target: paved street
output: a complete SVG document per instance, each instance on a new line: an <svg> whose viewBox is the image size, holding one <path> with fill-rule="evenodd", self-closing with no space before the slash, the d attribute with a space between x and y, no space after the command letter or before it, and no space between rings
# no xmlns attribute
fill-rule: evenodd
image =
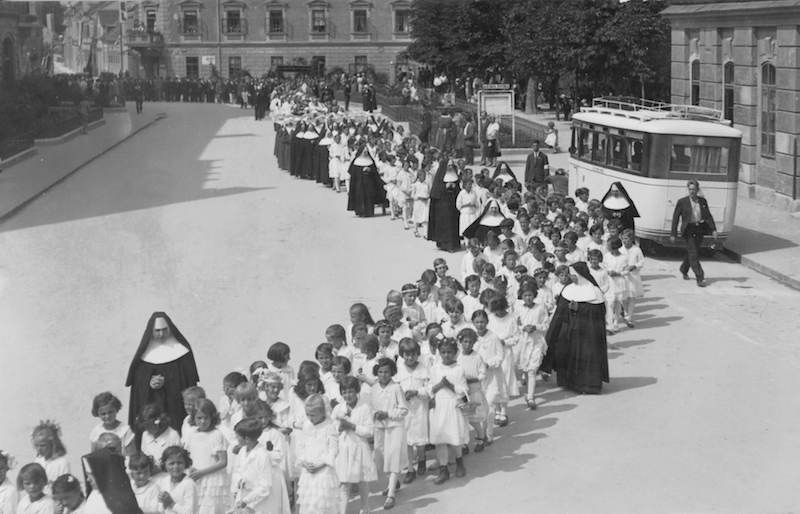
<svg viewBox="0 0 800 514"><path fill-rule="evenodd" d="M349 304L363 300L378 319L387 291L417 279L436 257L447 257L452 270L458 270L461 254L443 254L386 217L359 219L345 210L346 196L278 170L274 159L272 122L253 122L252 112L219 105L145 104L145 109L165 112L168 116L97 159L0 226L0 388L3 392L0 448L11 450L23 464L34 459L28 433L40 418L60 421L74 472L79 469L79 456L89 450L88 434L97 421L90 415L92 395L109 389L121 398L127 413L126 372L151 312L164 309L193 346L203 385L213 400L219 400L222 376L265 356L268 345L281 340L293 347L292 365L311 358L328 324L347 324ZM800 506L798 424L800 417L800 350L798 344L800 293L727 260L704 260L708 289L680 280L678 255L647 260L643 276L646 292L637 309L637 327L611 337L609 350L611 382L600 396L578 396L541 382L540 408L532 414L517 399L510 410L511 426L497 430L498 440L483 453L465 458L468 476L437 488L430 477L399 490L397 513L547 512L552 513L766 513L791 512ZM376 511L383 502L378 493L371 503Z"/></svg>

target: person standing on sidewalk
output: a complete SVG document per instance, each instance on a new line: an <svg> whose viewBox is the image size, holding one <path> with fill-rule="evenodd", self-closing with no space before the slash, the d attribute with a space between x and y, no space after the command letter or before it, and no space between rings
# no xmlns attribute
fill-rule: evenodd
<svg viewBox="0 0 800 514"><path fill-rule="evenodd" d="M82 125L80 133L83 134L87 134L88 127L89 121L89 117L91 106L91 102L86 96L79 102L78 108L79 114L81 118L81 123Z"/></svg>
<svg viewBox="0 0 800 514"><path fill-rule="evenodd" d="M345 100L345 108L344 106L345 112L349 110L350 99L352 90L352 86L350 81L348 78L344 83L343 88L343 92Z"/></svg>
<svg viewBox="0 0 800 514"><path fill-rule="evenodd" d="M707 287L704 278L704 273L699 261L699 252L705 234L711 234L717 241L718 235L714 221L705 198L698 196L700 189L698 181L693 179L687 182L689 196L679 199L676 204L672 222L670 241L675 244L679 219L681 223L681 233L686 242L687 254L680 267L681 272L684 280L690 280L688 273L690 266L694 273L699 287Z"/></svg>
<svg viewBox="0 0 800 514"><path fill-rule="evenodd" d="M539 140L534 140L532 144L532 153L527 156L524 174L524 180L528 191L535 191L539 185L547 185L546 180L549 175L549 162L547 156L540 151L540 144Z"/></svg>

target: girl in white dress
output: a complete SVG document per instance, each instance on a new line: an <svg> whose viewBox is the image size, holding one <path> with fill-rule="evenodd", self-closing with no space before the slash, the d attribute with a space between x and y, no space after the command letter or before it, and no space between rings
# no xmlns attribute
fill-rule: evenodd
<svg viewBox="0 0 800 514"><path fill-rule="evenodd" d="M100 418L101 422L92 429L89 436L92 446L91 448L93 452L101 447L97 443L99 438L102 433L110 432L118 436L122 443L122 452L123 456L129 456L136 452L134 440L135 435L128 424L122 422L117 419L117 415L122 407L120 400L108 391L95 396L93 401L92 410L92 416Z"/></svg>
<svg viewBox="0 0 800 514"><path fill-rule="evenodd" d="M44 490L45 494L49 495L52 491L52 484L59 476L70 473L70 468L69 463L66 458L66 449L60 438L61 434L61 430L59 425L53 421L47 420L42 422L34 428L32 435L32 442L37 454L35 462L39 464L45 469L47 476L47 483Z"/></svg>
<svg viewBox="0 0 800 514"><path fill-rule="evenodd" d="M144 405L136 419L137 424L143 432L142 434L141 451L152 458L156 462L160 462L164 451L171 446L181 446L180 436L175 430L170 427L170 421L162 406L158 404L153 403Z"/></svg>
<svg viewBox="0 0 800 514"><path fill-rule="evenodd" d="M488 407L486 431L486 445L490 445L493 441L493 432L495 423L497 406L507 403L509 399L505 377L502 370L502 363L504 359L504 349L502 343L498 337L488 329L489 318L485 310L476 310L472 316L472 322L478 336L475 349L482 357L487 366L487 372L483 385Z"/></svg>
<svg viewBox="0 0 800 514"><path fill-rule="evenodd" d="M628 291L628 297L624 304L626 325L630 328L634 328L634 324L632 318L637 299L643 296L644 291L640 272L644 264L644 256L642 251L639 247L635 245L635 235L633 229L627 229L622 232L622 239L623 246L620 252L627 256L628 273L625 277Z"/></svg>
<svg viewBox="0 0 800 514"><path fill-rule="evenodd" d="M137 453L130 457L128 464L129 471L131 478L131 486L139 506L143 514L158 514L160 510L159 496L161 492L156 480L152 478L153 468L153 461L146 455L142 453Z"/></svg>
<svg viewBox="0 0 800 514"><path fill-rule="evenodd" d="M409 411L405 419L406 437L409 467L403 483L411 483L418 475L423 476L426 471L425 447L429 442L428 432L429 400L426 387L429 379L429 369L420 362L421 349L419 343L408 337L400 341L399 352L402 361L397 367L398 369L394 379L400 386L404 394ZM417 467L415 472L413 465L417 461Z"/></svg>
<svg viewBox="0 0 800 514"><path fill-rule="evenodd" d="M549 316L546 305L539 303L534 303L538 292L533 284L524 284L521 288L521 304L515 313L521 330L520 341L519 368L527 377L527 385L526 402L531 411L537 408L534 397L536 375L547 349L545 335L549 326Z"/></svg>
<svg viewBox="0 0 800 514"><path fill-rule="evenodd" d="M159 501L161 505L161 512L167 514L196 514L198 510L198 492L196 483L186 475L186 470L192 466L192 460L187 450L179 446L172 446L165 449L161 462L162 470L166 472L158 480L158 485L161 491L159 495Z"/></svg>
<svg viewBox="0 0 800 514"><path fill-rule="evenodd" d="M411 168L411 163L407 160L399 170L396 177L397 195L397 202L402 211L402 215L405 229L411 228L416 224L410 219L412 204L412 186L416 180L416 176ZM390 162L394 163L394 156L390 156Z"/></svg>
<svg viewBox="0 0 800 514"><path fill-rule="evenodd" d="M512 397L519 394L519 388L515 372L516 366L513 349L519 342L519 326L515 317L509 313L509 307L507 299L503 296L497 295L490 301L489 306L490 311L488 328L500 339L504 347L504 358L501 366L505 379L508 396ZM509 423L506 410L507 402L500 403L500 412L497 416L495 421L498 426L503 427Z"/></svg>
<svg viewBox="0 0 800 514"><path fill-rule="evenodd" d="M285 484L288 484L290 480L289 472L290 460L288 439L283 433L281 428L274 423L274 415L271 409L267 403L259 400L256 406L256 418L261 423L262 433L258 440L259 444L263 445L268 451L273 463L280 471L279 475Z"/></svg>
<svg viewBox="0 0 800 514"><path fill-rule="evenodd" d="M387 498L383 508L388 509L393 507L395 502L394 498L399 474L408 464L407 448L404 417L408 414L408 408L405 401L405 396L399 384L393 381L392 377L398 372L394 360L382 357L375 366L375 372L378 382L372 386L370 397L375 420L374 443L376 464L389 474L389 484L386 492Z"/></svg>
<svg viewBox="0 0 800 514"><path fill-rule="evenodd" d="M282 378L283 388L281 395L283 399L288 400L288 393L295 382L296 376L294 369L288 365L290 358L290 350L289 346L281 342L277 342L270 347L267 354L267 358L271 361L268 366L268 370L278 374Z"/></svg>
<svg viewBox="0 0 800 514"><path fill-rule="evenodd" d="M345 377L340 384L340 391L343 401L333 409L332 419L339 432L339 452L335 461L335 467L340 483L340 513L346 512L352 485L357 483L361 501L361 512L369 512L369 482L377 481L377 471L370 447L369 440L374 434L373 412L370 406L359 399L361 385L356 377Z"/></svg>
<svg viewBox="0 0 800 514"><path fill-rule="evenodd" d="M0 450L0 514L15 514L19 502L17 485L11 482L7 476L8 471L14 468L15 463L15 459L10 453Z"/></svg>
<svg viewBox="0 0 800 514"><path fill-rule="evenodd" d="M460 331L457 338L461 345L461 351L457 358L457 362L464 370L468 388L468 399L475 409L467 413L467 419L475 431L476 444L474 449L476 453L483 451L485 446L485 429L488 413L487 404L483 388L483 383L486 379L487 367L480 354L474 348L477 338L477 333L471 328L467 328Z"/></svg>
<svg viewBox="0 0 800 514"><path fill-rule="evenodd" d="M620 316L622 304L627 300L628 292L626 280L626 276L629 272L628 267L628 258L619 251L623 244L618 236L611 236L607 242L608 250L603 259L605 268L610 278L610 288L606 294L607 314L606 319L607 331L610 333L615 333L619 331L618 320Z"/></svg>
<svg viewBox="0 0 800 514"><path fill-rule="evenodd" d="M328 166L329 168L328 173L329 177L333 182L333 188L337 193L340 192L340 165L343 148L341 141L341 134L336 134L333 138L333 142L329 147L329 162Z"/></svg>
<svg viewBox="0 0 800 514"><path fill-rule="evenodd" d="M233 433L233 426L231 421L234 414L241 411L241 406L233 397L236 387L242 383L247 382L247 378L241 373L237 372L231 372L223 378L223 395L220 399L218 404L219 406L220 424L218 428L222 431L229 443L235 441L235 436Z"/></svg>
<svg viewBox="0 0 800 514"><path fill-rule="evenodd" d="M25 491L26 495L20 500L16 510L17 514L55 514L57 505L50 495L45 494L44 490L47 485L48 478L45 470L39 463L31 463L22 467L17 477L17 486L18 490Z"/></svg>
<svg viewBox="0 0 800 514"><path fill-rule="evenodd" d="M459 234L461 234L477 219L478 211L478 197L476 193L473 189L473 179L466 179L463 183L463 188L459 193L456 199L456 207L460 214L459 219Z"/></svg>
<svg viewBox="0 0 800 514"><path fill-rule="evenodd" d="M301 469L298 500L300 514L340 514L339 482L335 467L336 458L338 454L339 436L338 431L328 416L326 406L327 402L321 394L312 394L305 401L305 413L306 419L299 442L297 452L297 464Z"/></svg>
<svg viewBox="0 0 800 514"><path fill-rule="evenodd" d="M185 441L184 446L194 458L194 468L190 469L189 477L197 483L198 493L199 514L224 514L230 507L229 489L230 489L229 477L226 471L227 463L227 440L222 432L217 428L220 421L219 415L213 403L207 399L200 399L195 403L194 412L194 423L197 430L191 431Z"/></svg>
<svg viewBox="0 0 800 514"><path fill-rule="evenodd" d="M447 465L450 454L454 455L456 462L456 477L465 477L466 471L463 463L462 446L468 443L469 438L466 418L459 407L468 393L468 387L464 370L456 363L457 345L454 339L446 338L439 345L438 349L441 360L433 365L427 393L433 399L434 405L430 412L430 442L436 446L436 453L439 464L439 474L433 483L439 485L451 478Z"/></svg>
<svg viewBox="0 0 800 514"><path fill-rule="evenodd" d="M415 231L414 233L416 237L421 237L420 229L428 223L429 213L429 205L430 189L426 181L426 174L424 170L419 170L416 175L416 180L411 187L411 196L413 200L413 205L412 220L414 224Z"/></svg>
<svg viewBox="0 0 800 514"><path fill-rule="evenodd" d="M69 474L59 476L53 484L53 499L61 507L60 514L82 514L86 512L85 505L85 498L80 483L77 478Z"/></svg>
<svg viewBox="0 0 800 514"><path fill-rule="evenodd" d="M236 457L232 479L232 490L235 494L234 504L237 508L250 510L256 514L290 514L290 506L285 484L282 479L280 470L274 463L265 446L259 443L259 438L262 434L261 422L254 418L246 418L238 423L234 428L237 438L237 443L241 448Z"/></svg>

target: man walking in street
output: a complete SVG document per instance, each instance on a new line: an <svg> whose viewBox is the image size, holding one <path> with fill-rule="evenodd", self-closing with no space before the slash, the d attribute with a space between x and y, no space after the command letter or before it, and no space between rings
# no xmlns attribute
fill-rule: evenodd
<svg viewBox="0 0 800 514"><path fill-rule="evenodd" d="M676 204L672 222L670 241L675 244L679 219L681 223L681 233L686 242L687 254L680 267L683 279L690 280L688 273L690 266L694 273L699 287L707 287L704 278L704 272L699 261L699 253L705 234L710 233L717 241L718 235L714 221L705 198L698 196L700 190L698 181L691 179L687 184L689 195L680 199Z"/></svg>
<svg viewBox="0 0 800 514"><path fill-rule="evenodd" d="M524 173L524 178L527 189L531 192L535 191L539 185L546 185L546 180L549 175L549 162L547 156L540 151L540 141L534 140L532 144L532 153L528 155Z"/></svg>
<svg viewBox="0 0 800 514"><path fill-rule="evenodd" d="M348 78L344 83L343 88L343 92L345 99L345 105L344 107L345 111L349 111L349 106L352 89L351 83Z"/></svg>

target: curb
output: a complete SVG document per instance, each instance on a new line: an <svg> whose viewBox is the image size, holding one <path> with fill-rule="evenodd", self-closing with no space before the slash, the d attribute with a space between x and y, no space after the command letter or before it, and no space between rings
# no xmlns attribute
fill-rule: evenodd
<svg viewBox="0 0 800 514"><path fill-rule="evenodd" d="M730 249L723 247L722 252L724 254L736 262L757 272L778 281L791 288L800 291L800 281L751 259L736 252Z"/></svg>
<svg viewBox="0 0 800 514"><path fill-rule="evenodd" d="M158 114L154 120L140 127L123 138L77 166L73 169L40 191L29 198L23 201L8 212L0 217L0 224L4 223L15 216L39 198L77 172L84 167L118 146L143 130L151 126L162 119L167 118L166 114Z"/></svg>
<svg viewBox="0 0 800 514"><path fill-rule="evenodd" d="M33 140L36 146L52 146L64 143L72 139L80 134L81 128L77 128L60 136L54 138L38 139ZM87 126L87 130L92 130L106 123L104 118L90 123Z"/></svg>
<svg viewBox="0 0 800 514"><path fill-rule="evenodd" d="M38 154L38 148L34 145L4 160L0 160L0 165L3 170L7 169L25 160Z"/></svg>

